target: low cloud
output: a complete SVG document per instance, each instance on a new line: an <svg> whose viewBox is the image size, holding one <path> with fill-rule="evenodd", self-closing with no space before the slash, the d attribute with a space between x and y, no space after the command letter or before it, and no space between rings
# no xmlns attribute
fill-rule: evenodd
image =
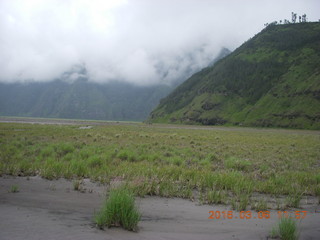
<svg viewBox="0 0 320 240"><path fill-rule="evenodd" d="M246 0L242 1L232 0L223 1L201 0L165 0L161 1L139 0L22 0L1 0L0 5L0 81L4 82L21 81L48 81L58 78L64 78L70 81L85 75L92 81L105 82L112 80L125 81L141 85L155 84L160 82L169 84L177 79L183 77L186 72L196 70L206 66L216 55L223 46L233 50L263 28L264 23L286 18L290 19L291 10L301 14L306 13L309 20L317 21L317 11L320 7L319 0L288 0L280 1L274 0L266 1ZM74 71L78 65L86 69L85 74Z"/></svg>

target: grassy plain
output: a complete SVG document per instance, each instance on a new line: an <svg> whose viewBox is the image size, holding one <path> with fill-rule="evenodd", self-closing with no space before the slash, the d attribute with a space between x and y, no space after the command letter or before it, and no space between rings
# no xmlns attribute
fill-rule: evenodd
<svg viewBox="0 0 320 240"><path fill-rule="evenodd" d="M278 203L278 208L299 207L300 199L305 196L316 196L320 198L320 133L316 131L286 130L269 129L184 127L164 125L124 124L115 124L97 125L90 129L79 129L79 125L48 125L13 123L0 123L0 175L6 174L20 176L39 175L48 179L66 178L75 180L85 178L108 184L117 180L125 184L139 196L151 195L197 199L204 203L213 203L230 204L235 210L242 210L250 207L258 210L272 207L263 199L252 198L253 194L262 193L276 198L281 196L282 201Z"/></svg>

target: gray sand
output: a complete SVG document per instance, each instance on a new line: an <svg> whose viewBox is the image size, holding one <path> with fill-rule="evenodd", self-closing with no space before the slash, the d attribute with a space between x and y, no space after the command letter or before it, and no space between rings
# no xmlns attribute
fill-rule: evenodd
<svg viewBox="0 0 320 240"><path fill-rule="evenodd" d="M50 181L37 177L26 178L0 177L0 239L24 239L60 239L88 239L92 240L99 239L197 239L267 239L271 229L278 221L277 211L271 211L271 219L220 219L212 220L208 219L210 210L228 211L231 207L225 206L216 206L202 205L188 200L178 199L171 199L155 197L137 198L136 202L143 216L139 224L139 232L135 233L126 231L120 228L110 228L103 231L98 229L94 226L93 219L94 212L98 211L105 198L106 187L93 183L88 180L84 181L85 192L83 193L73 190L72 182L63 179ZM309 209L306 218L299 223L300 239L319 239L320 233L320 209ZM20 192L14 193L10 192L11 185L17 185ZM234 215L239 214L234 211Z"/></svg>

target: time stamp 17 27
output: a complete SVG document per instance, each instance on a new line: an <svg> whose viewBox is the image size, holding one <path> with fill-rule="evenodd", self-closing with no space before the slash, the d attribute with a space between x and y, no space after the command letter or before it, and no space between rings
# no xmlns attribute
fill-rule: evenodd
<svg viewBox="0 0 320 240"><path fill-rule="evenodd" d="M278 218L302 219L304 219L307 215L307 211L279 211L275 212L265 211L257 211L259 212L251 211L242 211L238 212L234 211L209 211L209 215L208 219L269 219L271 216L271 214L277 214Z"/></svg>

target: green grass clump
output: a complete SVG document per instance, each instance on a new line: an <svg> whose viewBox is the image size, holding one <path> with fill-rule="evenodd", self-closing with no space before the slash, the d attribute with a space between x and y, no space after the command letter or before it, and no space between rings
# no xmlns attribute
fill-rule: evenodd
<svg viewBox="0 0 320 240"><path fill-rule="evenodd" d="M301 199L302 198L302 194L295 194L293 195L289 195L286 199L286 206L289 208L299 208Z"/></svg>
<svg viewBox="0 0 320 240"><path fill-rule="evenodd" d="M246 210L249 203L250 198L248 194L241 194L241 195L236 197L236 199L233 198L231 201L232 209L236 210L237 211L242 211Z"/></svg>
<svg viewBox="0 0 320 240"><path fill-rule="evenodd" d="M11 194L12 193L16 193L19 192L19 188L18 185L12 185L10 189Z"/></svg>
<svg viewBox="0 0 320 240"><path fill-rule="evenodd" d="M298 233L297 224L295 220L288 218L281 218L280 222L279 222L277 227L273 228L270 235L271 235L272 238L276 238L280 237L280 239L285 240L294 240L298 239Z"/></svg>
<svg viewBox="0 0 320 240"><path fill-rule="evenodd" d="M137 225L140 219L140 214L136 208L133 194L128 190L124 188L118 188L120 189L115 189L110 192L109 196L101 210L95 216L95 221L98 227L102 229L106 226L108 227L115 226L120 226L127 230L132 231L137 231Z"/></svg>
<svg viewBox="0 0 320 240"><path fill-rule="evenodd" d="M264 200L260 200L256 202L251 205L251 209L254 210L258 211L256 212L262 211L266 211L268 209L268 205L266 201Z"/></svg>
<svg viewBox="0 0 320 240"><path fill-rule="evenodd" d="M212 190L214 191L210 191L207 193L206 200L208 204L225 204L227 201L227 196L225 192L220 190L218 191Z"/></svg>
<svg viewBox="0 0 320 240"><path fill-rule="evenodd" d="M250 171L252 168L252 163L250 161L241 159L234 157L229 157L231 158L226 159L224 163L226 168L228 169L232 169L240 171Z"/></svg>

